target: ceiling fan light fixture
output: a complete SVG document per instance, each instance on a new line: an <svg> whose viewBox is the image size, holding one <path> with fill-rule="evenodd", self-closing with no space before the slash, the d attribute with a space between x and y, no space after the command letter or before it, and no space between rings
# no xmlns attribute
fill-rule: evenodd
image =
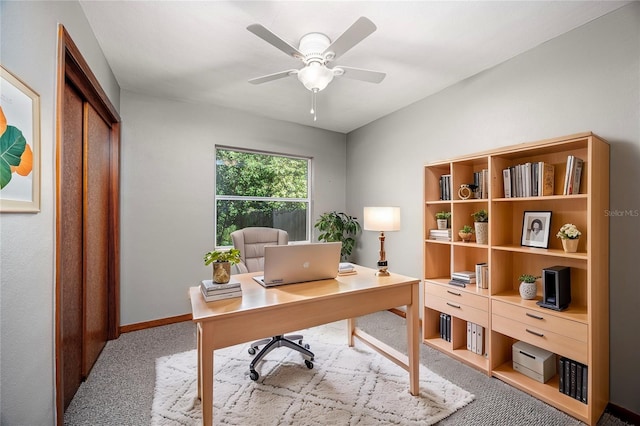
<svg viewBox="0 0 640 426"><path fill-rule="evenodd" d="M300 82L310 91L320 91L326 88L328 84L332 81L334 75L333 71L329 69L324 65L318 62L313 62L298 71L297 76Z"/></svg>

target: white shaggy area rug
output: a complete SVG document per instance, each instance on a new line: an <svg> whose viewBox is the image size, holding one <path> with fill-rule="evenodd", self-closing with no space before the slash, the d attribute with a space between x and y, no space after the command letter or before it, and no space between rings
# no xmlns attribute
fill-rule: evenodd
<svg viewBox="0 0 640 426"><path fill-rule="evenodd" d="M309 343L315 355L313 370L306 367L301 354L284 347L273 350L257 368L260 376L257 382L248 378L248 367L251 357L247 352L248 343L214 351L214 424L219 425L387 425L430 425L448 416L474 399L473 395L432 372L424 366L420 365L420 396L414 397L408 391L408 372L356 340L354 348L346 345L346 322L340 321L302 331L305 341ZM153 426L194 425L201 424L202 417L200 403L196 396L197 352L193 350L156 359L156 382L151 417Z"/></svg>

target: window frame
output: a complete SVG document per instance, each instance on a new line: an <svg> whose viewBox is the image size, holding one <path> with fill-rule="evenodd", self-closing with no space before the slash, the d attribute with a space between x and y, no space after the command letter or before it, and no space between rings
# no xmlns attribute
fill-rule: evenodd
<svg viewBox="0 0 640 426"><path fill-rule="evenodd" d="M213 179L214 185L214 201L213 205L214 227L214 246L218 249L227 249L233 246L217 246L217 228L218 224L217 211L217 201L252 201L275 202L299 202L307 204L306 224L307 223L305 232L306 240L290 241L289 244L303 243L307 243L311 242L312 228L311 220L312 216L312 195L313 189L312 185L313 165L313 157L263 150L237 147L226 145L220 145L216 144L214 147L214 175ZM223 150L262 155L275 156L307 161L307 198L260 197L254 196L222 195L217 194L217 150Z"/></svg>

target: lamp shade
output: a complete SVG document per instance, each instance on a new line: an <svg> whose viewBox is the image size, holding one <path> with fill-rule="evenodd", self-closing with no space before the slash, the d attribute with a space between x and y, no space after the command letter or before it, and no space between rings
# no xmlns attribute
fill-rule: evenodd
<svg viewBox="0 0 640 426"><path fill-rule="evenodd" d="M364 230L381 231L400 231L400 207L364 207Z"/></svg>
<svg viewBox="0 0 640 426"><path fill-rule="evenodd" d="M297 77L307 89L312 91L315 90L320 91L327 87L327 86L332 80L334 76L333 72L324 65L314 61L307 66L298 71Z"/></svg>

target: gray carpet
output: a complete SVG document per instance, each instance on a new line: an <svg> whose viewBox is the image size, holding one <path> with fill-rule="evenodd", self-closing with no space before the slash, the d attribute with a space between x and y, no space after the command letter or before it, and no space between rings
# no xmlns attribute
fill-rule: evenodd
<svg viewBox="0 0 640 426"><path fill-rule="evenodd" d="M149 425L155 380L155 362L156 358L195 348L195 325L189 321L155 328L123 334L119 339L108 342L87 380L82 385L65 413L64 425L125 425L136 426ZM582 423L546 404L493 378L487 376L426 346L421 344L421 363L434 372L475 395L476 400L437 424L462 426L475 425L541 426L556 425L582 425ZM406 345L404 319L389 312L381 312L358 319L358 325L368 332L406 353ZM606 412L597 424L603 426L624 426L628 424Z"/></svg>

